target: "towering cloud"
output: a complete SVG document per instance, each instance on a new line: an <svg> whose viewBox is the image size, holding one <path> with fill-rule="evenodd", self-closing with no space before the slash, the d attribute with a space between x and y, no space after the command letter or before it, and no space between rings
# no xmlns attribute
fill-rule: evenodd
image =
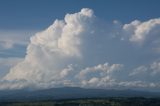
<svg viewBox="0 0 160 106"><path fill-rule="evenodd" d="M125 25L115 20L113 23L103 23L95 17L93 10L87 8L83 8L80 12L72 14L67 14L64 18L64 20L55 20L53 24L43 31L37 33L30 38L30 42L27 48L26 55L24 59L16 65L11 68L9 72L3 78L0 82L2 86L0 86L1 89L34 88L45 88L65 86L93 87L96 88L98 87L103 88L122 88L126 87L128 88L132 87L137 88L155 88L159 87L159 81L154 80L150 80L135 79L134 76L141 75L138 73L142 73L151 70L153 74L159 72L159 63L155 62L150 67L143 65L142 67L141 64L151 64L159 54L154 52L150 53L151 49L159 49L158 45L160 41L160 37L158 35L160 31L160 19L152 19L145 22L141 22L137 20ZM153 61L148 63L143 61L143 56L147 57L145 56L150 54L150 60L153 60ZM141 44L141 48L134 46L132 46L138 44L136 43ZM150 46L144 46L148 44ZM136 63L133 65L131 64Z"/></svg>
<svg viewBox="0 0 160 106"><path fill-rule="evenodd" d="M141 22L137 20L134 21L129 24L125 24L123 28L125 30L131 34L131 36L129 40L133 42L143 43L144 42L154 37L157 37L159 33L159 30L158 30L160 26L160 20L159 18L157 19L152 19L148 21L144 22Z"/></svg>
<svg viewBox="0 0 160 106"><path fill-rule="evenodd" d="M64 19L65 20L56 20L50 27L43 31L36 34L35 36L31 37L30 43L27 48L27 55L26 55L24 60L11 69L9 73L4 77L4 80L11 81L24 81L27 83L33 83L37 85L41 85L48 83L48 85L46 86L54 86L54 82L56 84L72 70L70 69L66 69L64 68L69 68L68 65L72 64L73 61L76 61L83 58L82 55L82 46L84 42L83 41L84 37L89 35L89 29L94 19L94 15L92 10L88 9L82 9L79 13L71 14L67 14ZM53 85L52 84L53 81Z"/></svg>

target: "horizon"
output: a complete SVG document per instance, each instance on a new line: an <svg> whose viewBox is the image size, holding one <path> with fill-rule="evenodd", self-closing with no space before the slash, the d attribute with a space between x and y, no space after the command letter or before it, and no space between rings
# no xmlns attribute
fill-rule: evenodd
<svg viewBox="0 0 160 106"><path fill-rule="evenodd" d="M46 0L33 1L17 0L12 1L6 0L2 0L0 3L0 68L0 90L32 89L34 90L64 87L75 87L93 89L110 89L125 90L127 89L145 91L156 91L160 92L160 37L160 16L159 12L160 8L159 6L160 2L155 0L151 1L139 0L132 1L130 0L118 1L114 0L90 1L71 0L70 2Z"/></svg>

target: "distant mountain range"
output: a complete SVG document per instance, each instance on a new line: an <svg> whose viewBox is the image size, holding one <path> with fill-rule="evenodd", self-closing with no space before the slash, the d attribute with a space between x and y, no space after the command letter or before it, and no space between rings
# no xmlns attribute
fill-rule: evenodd
<svg viewBox="0 0 160 106"><path fill-rule="evenodd" d="M160 97L160 92L149 92L145 91L127 90L113 90L95 89L87 89L75 87L65 87L61 88L54 88L42 90L7 90L1 90L0 93L0 102L7 101L28 101L45 100L52 100L69 99L88 98L97 98L114 97Z"/></svg>

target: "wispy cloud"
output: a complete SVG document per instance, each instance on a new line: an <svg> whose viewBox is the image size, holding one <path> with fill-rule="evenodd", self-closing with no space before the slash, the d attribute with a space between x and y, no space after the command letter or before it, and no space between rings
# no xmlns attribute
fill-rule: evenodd
<svg viewBox="0 0 160 106"><path fill-rule="evenodd" d="M1 36L0 42L0 46L1 50L4 49L10 49L17 45L21 45L26 46L29 44L29 38L34 35L34 33L37 31L27 30L0 30L0 38Z"/></svg>

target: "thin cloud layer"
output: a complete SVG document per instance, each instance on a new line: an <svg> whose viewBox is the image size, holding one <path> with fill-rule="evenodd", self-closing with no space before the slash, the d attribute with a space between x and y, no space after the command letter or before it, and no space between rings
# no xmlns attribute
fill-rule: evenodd
<svg viewBox="0 0 160 106"><path fill-rule="evenodd" d="M104 23L95 16L93 10L87 8L83 8L80 12L72 14L66 14L63 20L55 20L53 24L43 31L37 33L30 38L30 42L27 48L26 55L23 61L12 67L9 72L4 76L2 80L0 89L15 89L28 88L37 89L66 86L76 86L90 88L102 88L107 89L111 88L122 89L126 88L139 89L159 89L159 80L152 78L148 79L142 74L140 78L140 73L148 73L148 69L150 72L152 77L155 73L159 73L160 66L156 59L160 56L157 52L159 48L160 37L158 35L160 32L160 19L153 19L143 22L136 20L128 24L122 24L121 22L115 21L111 23ZM147 64L152 64L148 68ZM150 59L145 59L148 57Z"/></svg>
<svg viewBox="0 0 160 106"><path fill-rule="evenodd" d="M29 39L31 36L32 35L36 32L35 31L29 30L24 30L20 31L16 30L0 30L0 38L1 36L0 42L0 46L1 50L10 49L11 49L18 45L23 46L27 46L29 43Z"/></svg>

